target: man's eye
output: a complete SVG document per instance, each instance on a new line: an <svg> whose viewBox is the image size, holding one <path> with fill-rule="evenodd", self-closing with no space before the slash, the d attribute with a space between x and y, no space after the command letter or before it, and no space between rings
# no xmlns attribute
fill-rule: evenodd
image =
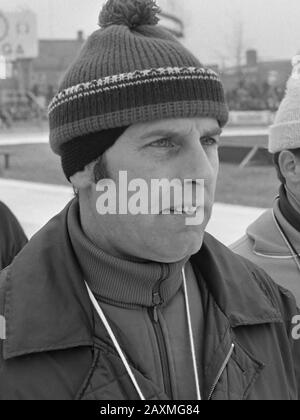
<svg viewBox="0 0 300 420"><path fill-rule="evenodd" d="M216 138L210 137L205 137L201 138L201 141L202 145L207 146L219 145L218 144L218 142Z"/></svg>
<svg viewBox="0 0 300 420"><path fill-rule="evenodd" d="M175 146L173 142L169 139L160 139L150 144L150 147L167 148L171 148Z"/></svg>

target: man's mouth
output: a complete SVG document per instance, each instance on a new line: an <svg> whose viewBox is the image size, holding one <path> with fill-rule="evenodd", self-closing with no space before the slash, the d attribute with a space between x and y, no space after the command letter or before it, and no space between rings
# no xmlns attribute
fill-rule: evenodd
<svg viewBox="0 0 300 420"><path fill-rule="evenodd" d="M178 207L174 208L174 207L162 211L161 214L170 214L177 215L194 216L198 212L201 207L191 206L187 206L183 207Z"/></svg>

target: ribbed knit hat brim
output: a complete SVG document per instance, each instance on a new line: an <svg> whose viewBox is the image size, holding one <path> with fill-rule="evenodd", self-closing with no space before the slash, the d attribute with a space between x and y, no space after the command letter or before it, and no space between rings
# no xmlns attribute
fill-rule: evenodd
<svg viewBox="0 0 300 420"><path fill-rule="evenodd" d="M269 148L269 152L273 154L277 153L283 150L289 150L296 149L300 148L300 120L298 121L291 121L284 123L274 125L270 127L270 135Z"/></svg>
<svg viewBox="0 0 300 420"><path fill-rule="evenodd" d="M163 69L155 69L114 76L78 85L61 92L53 101L49 107L50 127L50 142L55 153L60 154L62 144L78 137L112 128L127 126L137 123L169 118L208 117L214 118L219 121L220 126L224 126L228 119L228 109L225 102L225 97L221 83L218 77L214 72L201 68L167 68Z"/></svg>

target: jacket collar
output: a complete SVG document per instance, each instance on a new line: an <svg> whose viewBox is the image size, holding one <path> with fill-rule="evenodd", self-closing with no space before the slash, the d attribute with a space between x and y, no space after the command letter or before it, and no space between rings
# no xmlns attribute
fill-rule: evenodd
<svg viewBox="0 0 300 420"><path fill-rule="evenodd" d="M204 243L199 253L191 259L194 266L200 270L205 281L208 289L218 306L224 314L233 328L246 325L257 325L265 323L281 322L281 317L279 313L270 302L266 295L262 291L261 283L266 279L266 275L257 267L245 259L232 253L229 249L220 243L210 235L206 234Z"/></svg>
<svg viewBox="0 0 300 420"><path fill-rule="evenodd" d="M7 271L6 291L5 298L6 339L3 345L3 356L7 359L27 354L92 345L93 341L92 333L93 329L93 313L82 276L70 243L67 227L67 215L72 202L54 218L38 233L31 240L14 261Z"/></svg>
<svg viewBox="0 0 300 420"><path fill-rule="evenodd" d="M291 254L287 247L285 242L282 237L275 224L273 216L273 212L285 233L292 242L296 249L300 254L299 232L285 219L280 210L278 199L276 199L274 203L273 210L268 210L247 229L247 235L254 241L253 249L254 253L269 257L291 258Z"/></svg>
<svg viewBox="0 0 300 420"><path fill-rule="evenodd" d="M21 252L7 272L4 314L6 321L6 339L3 345L3 356L5 360L27 354L58 350L83 346L93 346L94 321L92 308L76 258L73 252L67 228L67 216L72 202L42 229ZM216 303L229 321L232 327L282 321L281 317L265 296L256 282L249 279L249 269L243 260L207 234L200 252L191 259L193 265L200 270Z"/></svg>

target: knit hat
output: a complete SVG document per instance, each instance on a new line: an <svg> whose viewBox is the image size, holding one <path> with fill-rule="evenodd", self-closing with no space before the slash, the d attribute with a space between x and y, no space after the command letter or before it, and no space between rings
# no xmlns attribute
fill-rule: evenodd
<svg viewBox="0 0 300 420"><path fill-rule="evenodd" d="M300 55L298 55L292 60L293 67L293 71L287 85L287 89L285 97L281 104L275 119L274 125L270 127L269 146L269 151L274 154L283 150L300 148Z"/></svg>
<svg viewBox="0 0 300 420"><path fill-rule="evenodd" d="M109 141L104 148L102 140L106 130L110 130L111 145L116 141L120 131L113 131L137 123L169 118L208 117L217 119L221 127L225 125L228 119L228 114L223 87L217 73L203 67L199 61L168 31L157 25L159 9L154 0L108 0L100 13L99 22L101 28L92 34L83 47L76 60L71 66L62 80L58 93L49 105L50 135L50 143L54 152L62 157L64 162L68 162L64 169L68 178L77 171L83 170L86 165L99 157L109 146ZM79 143L81 151L90 149L88 153L78 153Z"/></svg>

